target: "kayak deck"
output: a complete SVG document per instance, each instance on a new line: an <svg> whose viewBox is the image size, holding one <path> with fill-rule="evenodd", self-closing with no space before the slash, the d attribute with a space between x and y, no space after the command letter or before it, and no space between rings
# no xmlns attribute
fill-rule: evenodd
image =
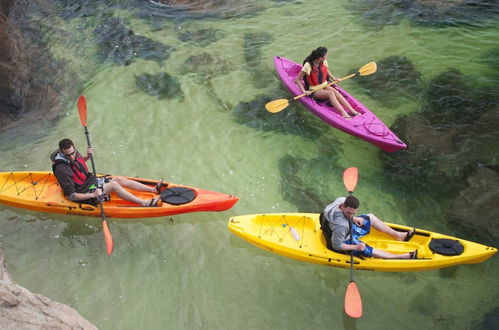
<svg viewBox="0 0 499 330"><path fill-rule="evenodd" d="M350 268L350 255L335 252L327 249L324 237L319 222L319 214L303 213L283 213L281 214L261 214L238 216L229 219L228 227L234 234L259 247L284 256L307 262L323 265L344 268ZM418 259L398 259L354 258L354 268L361 270L384 271L394 272L426 270L447 267L462 264L470 264L483 262L497 252L495 248L464 240L428 231L417 229L416 233L409 242L397 241L390 236L372 228L371 233L363 237L362 241L376 249L381 249L396 254L402 254L418 250ZM457 256L445 256L432 252L429 246L431 239L457 239L464 247L464 252ZM400 231L410 231L411 227L387 223L394 229Z"/></svg>
<svg viewBox="0 0 499 330"><path fill-rule="evenodd" d="M98 205L85 204L71 201L65 197L54 175L50 172L0 172L0 203L11 206L43 212L87 216L100 217L100 209ZM131 202L122 199L113 192L110 201L104 202L105 217L122 218L141 218L166 216L191 212L216 211L223 211L229 209L238 201L238 197L222 193L165 182L166 188L185 187L193 190L195 196L192 201L181 205L173 205L163 201L156 207L143 207ZM151 199L158 194L128 190L138 197L145 200ZM138 181L144 184L153 186L159 181L137 178L127 177L128 179Z"/></svg>
<svg viewBox="0 0 499 330"><path fill-rule="evenodd" d="M373 144L385 151L392 152L407 148L407 145L403 142L371 111L364 105L336 84L335 87L359 114L351 119L342 118L340 113L327 102L318 102L311 97L306 96L297 100L315 115L330 125L344 132L360 138ZM274 64L277 75L284 85L293 96L302 94L301 90L296 85L294 81L301 70L301 65L283 57L274 57Z"/></svg>

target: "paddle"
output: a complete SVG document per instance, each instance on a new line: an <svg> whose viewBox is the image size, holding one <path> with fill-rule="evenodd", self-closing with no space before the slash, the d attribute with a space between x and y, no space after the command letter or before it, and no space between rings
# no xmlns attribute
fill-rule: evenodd
<svg viewBox="0 0 499 330"><path fill-rule="evenodd" d="M79 97L77 105L81 124L84 128L85 133L88 147L91 148L90 138L89 137L89 133L86 125L87 119L87 106L86 101L83 95ZM113 239L108 227L104 210L102 199L99 197L98 199L100 208L103 228L106 243L107 253L109 256L112 252L113 246ZM94 159L92 154L90 154L91 163L92 165L92 169L95 175L97 173L95 169Z"/></svg>
<svg viewBox="0 0 499 330"><path fill-rule="evenodd" d="M307 95L304 93L288 100L289 99L280 99L269 102L264 106L269 112L274 113L280 112L288 106L290 101L297 100ZM377 66L375 62L369 62L363 66L358 70L358 74L362 76L369 75L375 73L377 69ZM354 73L334 81L330 83L324 83L320 85L313 89L314 92L318 90L322 89L326 87L351 78L357 75L357 73Z"/></svg>
<svg viewBox="0 0 499 330"><path fill-rule="evenodd" d="M354 270L353 253L354 252L350 251L350 281L347 287L345 295L344 307L345 313L349 316L353 318L358 318L362 316L362 302L360 294L354 279ZM351 196L357 184L358 178L358 171L356 167L352 167L345 170L343 174L343 181L346 188ZM352 229L352 225L350 222L350 240L353 244Z"/></svg>

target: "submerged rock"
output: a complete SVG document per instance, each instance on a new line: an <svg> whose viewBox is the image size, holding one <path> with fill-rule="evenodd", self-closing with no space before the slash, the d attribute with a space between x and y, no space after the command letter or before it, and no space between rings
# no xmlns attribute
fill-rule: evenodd
<svg viewBox="0 0 499 330"><path fill-rule="evenodd" d="M152 74L142 74L135 77L137 89L138 88L143 91L149 95L158 97L158 99L162 99L166 98L171 99L176 97L183 98L183 93L177 78L172 77L172 76L165 72L162 72L154 75Z"/></svg>
<svg viewBox="0 0 499 330"><path fill-rule="evenodd" d="M0 8L0 130L22 127L27 127L31 124L47 122L57 117L62 107L60 99L63 92L74 88L75 84L72 79L64 78L72 75L64 73L69 70L62 62L51 59L43 38L38 32L41 28L37 23L30 20L29 11L36 7L36 2L28 5L26 1L0 1Z"/></svg>
<svg viewBox="0 0 499 330"><path fill-rule="evenodd" d="M499 187L499 168L495 170L483 167L477 167L467 178L467 187L460 191L456 197L452 202L448 212L448 219L458 225L462 231L466 231L474 237L480 237L484 243L492 244L496 243L499 238L499 224L497 220L499 217Z"/></svg>
<svg viewBox="0 0 499 330"><path fill-rule="evenodd" d="M139 58L156 61L160 63L166 60L175 49L175 48L136 34L131 30L127 28L122 20L117 18L107 18L95 28L96 41L98 48L97 56L101 61L105 61L109 60L119 65L129 65L135 58Z"/></svg>
<svg viewBox="0 0 499 330"><path fill-rule="evenodd" d="M466 124L470 124L474 121L479 119L481 114L488 108L483 103L480 97L476 97L477 92L473 87L469 79L456 69L454 69L440 74L431 81L426 92L426 103L423 108L422 114L430 121L432 126L437 128L452 127L457 127Z"/></svg>
<svg viewBox="0 0 499 330"><path fill-rule="evenodd" d="M276 131L288 134L303 136L309 138L317 138L322 135L324 130L326 130L328 126L305 112L302 107L292 104L280 112L276 113L270 113L265 108L265 104L273 100L268 96L262 95L249 102L240 102L233 111L233 115L239 123L263 131Z"/></svg>
<svg viewBox="0 0 499 330"><path fill-rule="evenodd" d="M149 10L151 15L171 17L169 16L182 17L199 18L203 17L226 18L241 16L253 15L258 13L265 9L264 5L249 1L233 0L216 1L190 0L146 0L154 10Z"/></svg>
<svg viewBox="0 0 499 330"><path fill-rule="evenodd" d="M190 73L198 76L200 82L208 80L214 76L218 75L222 75L228 73L230 64L227 60L220 58L215 57L208 53L204 52L197 55L190 56L185 62L181 70L182 73Z"/></svg>
<svg viewBox="0 0 499 330"><path fill-rule="evenodd" d="M498 17L499 13L499 3L494 0L476 0L472 1L464 0L382 0L374 2L370 0L354 0L348 3L347 7L358 15L358 19L359 23L371 28L380 29L387 25L397 25L404 19L410 20L413 24L420 25L426 25L438 27L465 25L483 26L486 20L492 20Z"/></svg>
<svg viewBox="0 0 499 330"><path fill-rule="evenodd" d="M66 305L53 301L42 295L32 293L26 289L18 285L6 271L4 257L0 251L0 324L2 329L79 329L92 330L97 328L85 319L74 309Z"/></svg>
<svg viewBox="0 0 499 330"><path fill-rule="evenodd" d="M389 107L396 107L401 105L404 100L404 96L416 97L422 93L423 89L421 78L421 73L416 70L413 64L408 58L399 56L391 56L377 62L377 70L375 74L361 77L355 80L361 86L366 89L367 93L380 102Z"/></svg>
<svg viewBox="0 0 499 330"><path fill-rule="evenodd" d="M497 81L491 78L486 85L481 79L481 85L454 69L436 76L428 85L428 89L424 94L424 102L421 112L399 117L391 128L399 137L408 142L409 148L393 154L381 153L388 178L401 189L419 197L412 200L407 206L419 216L433 216L432 207L425 208L429 198L441 205L447 205L446 220L456 223L456 231L465 231L468 237L491 242L499 236L499 228L489 223L487 219L497 217L496 207L499 203L499 193L492 183L496 182L499 171L497 160L499 156L499 129L499 102L497 94ZM481 215L485 210L486 216Z"/></svg>
<svg viewBox="0 0 499 330"><path fill-rule="evenodd" d="M486 330L499 329L499 307L495 307L493 310L486 314L481 322L482 323L476 324L476 325L475 329L482 330Z"/></svg>
<svg viewBox="0 0 499 330"><path fill-rule="evenodd" d="M273 40L272 34L265 32L249 32L244 34L244 39L243 52L246 65L246 70L252 74L253 78L253 83L256 88L267 88L271 83L275 82L274 69L261 64L263 61L262 48L266 45L270 44Z"/></svg>
<svg viewBox="0 0 499 330"><path fill-rule="evenodd" d="M341 145L338 141L328 138L323 137L318 141L319 149L319 156L315 158L310 159L288 156L281 158L278 165L282 180L280 185L283 195L283 199L288 201L296 205L298 212L303 212L320 213L328 203L332 202L336 197L344 195L344 188L332 186L326 183L334 181L338 174L342 171L335 165L342 153Z"/></svg>
<svg viewBox="0 0 499 330"><path fill-rule="evenodd" d="M470 78L463 75L458 71L452 70L441 74L431 81L425 94L423 107L421 113L415 113L398 118L392 127L396 134L409 144L409 149L393 154L383 154L386 166L393 177L394 181L399 180L406 185L419 187L421 189L428 189L435 194L452 192L464 187L466 178L476 164L495 165L499 149L495 144L488 141L499 141L499 132L496 127L499 123L499 107L494 95L486 90L494 88L482 86L476 88Z"/></svg>
<svg viewBox="0 0 499 330"><path fill-rule="evenodd" d="M178 34L178 39L184 42L188 42L198 46L204 47L220 39L221 35L221 31L216 29L210 28L202 29L190 31L184 31Z"/></svg>

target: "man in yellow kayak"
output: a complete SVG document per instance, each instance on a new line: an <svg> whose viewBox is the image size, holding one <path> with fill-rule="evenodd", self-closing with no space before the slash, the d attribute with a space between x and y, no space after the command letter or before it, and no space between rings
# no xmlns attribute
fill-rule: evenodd
<svg viewBox="0 0 499 330"><path fill-rule="evenodd" d="M332 203L328 205L320 216L321 226L326 239L328 248L336 252L345 253L352 251L355 256L359 256L390 259L417 259L417 250L403 254L395 254L374 248L362 242L360 239L369 233L372 226L379 231L387 234L399 241L408 241L414 236L415 230L404 232L398 232L387 225L373 214L363 214L359 216L355 216L360 205L360 201L355 196L339 197ZM350 223L352 226L352 240L350 237Z"/></svg>
<svg viewBox="0 0 499 330"><path fill-rule="evenodd" d="M162 180L155 186L148 186L139 182L119 177L101 177L95 178L93 174L89 172L86 163L92 152L92 148L88 148L86 157L83 157L76 149L73 142L69 139L64 139L59 142L59 149L52 153L50 157L53 163L52 168L53 172L62 188L65 195L72 201L92 201L103 196L108 196L114 192L122 199L144 206L157 206L161 197L156 197L149 200L144 200L137 197L125 189L124 187L139 191L150 192L159 194L162 184Z"/></svg>

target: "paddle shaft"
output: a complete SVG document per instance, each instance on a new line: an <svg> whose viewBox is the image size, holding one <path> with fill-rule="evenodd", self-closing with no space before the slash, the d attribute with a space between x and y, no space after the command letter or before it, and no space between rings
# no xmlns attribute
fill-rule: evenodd
<svg viewBox="0 0 499 330"><path fill-rule="evenodd" d="M350 282L348 286L345 295L345 304L344 302L345 313L351 317L358 318L362 316L362 300L354 279L354 265L353 250L350 250ZM343 174L343 180L344 184L347 189L349 196L352 196L358 181L358 171L356 167L352 167L345 170ZM353 218L349 220L349 224L350 244L354 246L353 237Z"/></svg>
<svg viewBox="0 0 499 330"><path fill-rule="evenodd" d="M101 217L104 222L106 220L106 218L102 201L101 197L100 196L96 199L98 199L101 213ZM91 146L89 134L88 130L86 126L84 126L84 130L87 142L88 147L91 148L93 148ZM93 172L94 172L95 179L97 179L97 175L94 162L93 155L94 154L90 153L90 158Z"/></svg>
<svg viewBox="0 0 499 330"><path fill-rule="evenodd" d="M350 280L351 282L355 282L354 277L354 265L353 252L351 249L350 254ZM350 220L349 221L349 226L350 242L353 246L353 229L352 231L353 223L353 219L352 219ZM349 192L349 196L351 196L353 192Z"/></svg>
<svg viewBox="0 0 499 330"><path fill-rule="evenodd" d="M351 74L347 76L334 81L325 85L321 86L314 90L312 91L315 92L324 88L328 86L330 86L342 81L349 79L355 76L357 74ZM308 95L305 93L300 95L299 95L289 100L297 100Z"/></svg>

